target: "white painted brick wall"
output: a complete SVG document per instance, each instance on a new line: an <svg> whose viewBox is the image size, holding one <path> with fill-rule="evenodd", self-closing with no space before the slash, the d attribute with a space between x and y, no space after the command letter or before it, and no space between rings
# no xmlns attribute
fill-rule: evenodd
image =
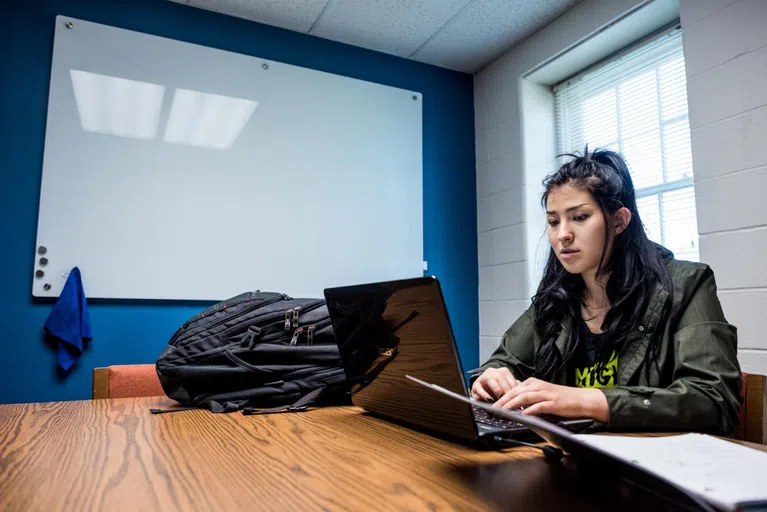
<svg viewBox="0 0 767 512"><path fill-rule="evenodd" d="M488 136L488 157L490 162L498 164L502 161L505 155L515 152L519 152L520 146L519 137L519 119L513 119L491 127ZM502 95L496 95L502 97Z"/></svg>
<svg viewBox="0 0 767 512"><path fill-rule="evenodd" d="M684 43L686 51L685 63L688 75L692 77L708 69L726 62L739 55L754 51L767 44L767 2L763 0L744 0L733 3L733 0L725 0L732 6L717 11L696 23L684 26ZM734 30L728 30L728 37L724 38L711 37L712 33L719 31L723 27L734 27ZM704 1L693 2L698 5L707 4Z"/></svg>
<svg viewBox="0 0 767 512"><path fill-rule="evenodd" d="M492 262L497 265L499 264L525 261L525 253L524 224L518 224L491 231L492 244ZM520 196L519 201L523 200Z"/></svg>
<svg viewBox="0 0 767 512"><path fill-rule="evenodd" d="M491 229L495 229L517 224L524 222L523 212L524 212L522 197L523 192L520 186L489 197L489 208Z"/></svg>
<svg viewBox="0 0 767 512"><path fill-rule="evenodd" d="M490 177L491 184L496 187L497 191L502 191L517 187L523 186L523 174L520 172L522 165L521 151L514 150L501 156L499 160L491 162Z"/></svg>
<svg viewBox="0 0 767 512"><path fill-rule="evenodd" d="M480 302L487 302L496 300L495 297L495 277L494 266L479 267L479 298Z"/></svg>
<svg viewBox="0 0 767 512"><path fill-rule="evenodd" d="M741 170L763 166L765 162L765 134L767 134L767 105L741 115L691 130L691 142L695 179L699 181L708 178L727 174Z"/></svg>
<svg viewBox="0 0 767 512"><path fill-rule="evenodd" d="M490 195L490 174L489 163L486 161L483 162L477 161L476 165L477 183L477 196L478 200L486 197Z"/></svg>
<svg viewBox="0 0 767 512"><path fill-rule="evenodd" d="M755 169L726 175L719 177L699 180L696 184L697 218L699 234L706 234L723 231L733 230L762 225L767 226L767 166ZM735 198L738 206L733 208Z"/></svg>
<svg viewBox="0 0 767 512"><path fill-rule="evenodd" d="M479 359L481 363L485 362L496 349L501 341L493 337L480 336L480 342Z"/></svg>
<svg viewBox="0 0 767 512"><path fill-rule="evenodd" d="M721 301L726 316L739 330L739 358L744 371L767 373L767 207L767 153L765 149L767 134L767 4L764 0L679 0L688 77L688 90L699 230L701 260L711 265L715 272Z"/></svg>
<svg viewBox="0 0 767 512"><path fill-rule="evenodd" d="M682 15L681 19L683 28L687 29L689 26L706 18L730 5L734 4L738 0L694 0L683 2L684 0L680 2L680 11L682 11Z"/></svg>
<svg viewBox="0 0 767 512"><path fill-rule="evenodd" d="M480 268L493 265L492 233L493 232L478 233L478 256Z"/></svg>
<svg viewBox="0 0 767 512"><path fill-rule="evenodd" d="M499 345L503 335L513 322L520 317L529 306L529 300L514 300L510 301L502 300L503 301L485 302L480 302L480 322L481 326L480 347L480 362L486 361ZM485 330L482 331L483 326Z"/></svg>
<svg viewBox="0 0 767 512"><path fill-rule="evenodd" d="M761 287L767 287L767 227L759 227L741 230L720 232L708 235L700 235L700 248L701 260L711 266L715 273L717 284L720 289L737 289ZM753 309L753 322L764 322L764 326L767 330L767 312ZM732 198L733 204L732 209L738 208L737 198Z"/></svg>
<svg viewBox="0 0 767 512"><path fill-rule="evenodd" d="M751 290L721 290L718 294L728 322L738 327L739 349L764 349L766 336L758 322L754 322L752 316L754 310L767 312L767 289L755 289Z"/></svg>
<svg viewBox="0 0 767 512"><path fill-rule="evenodd" d="M717 66L688 79L688 99L690 126L693 129L746 112L767 104L767 88L764 81L767 76L767 45L759 49L739 56L721 65ZM694 55L697 51L691 48L687 52ZM767 12L764 15L767 20Z"/></svg>
<svg viewBox="0 0 767 512"><path fill-rule="evenodd" d="M477 218L478 235L480 320L480 361L486 360L497 347L504 332L525 308L525 278L524 210L522 179L520 171L521 154L516 92L505 83L502 72L498 70L475 78L475 109L485 110L474 115L480 124L477 128Z"/></svg>
<svg viewBox="0 0 767 512"><path fill-rule="evenodd" d="M494 288L493 300L499 301L506 300L522 300L526 298L526 266L524 261L520 262L504 264L493 267L495 284Z"/></svg>

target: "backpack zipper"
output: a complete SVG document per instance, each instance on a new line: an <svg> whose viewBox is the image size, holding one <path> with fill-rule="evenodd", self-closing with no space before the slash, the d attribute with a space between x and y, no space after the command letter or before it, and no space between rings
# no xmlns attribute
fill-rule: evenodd
<svg viewBox="0 0 767 512"><path fill-rule="evenodd" d="M189 332L183 340L178 340L175 346L179 346L182 341L186 341L190 337L205 331L206 330L210 330L217 326L243 316L257 309L262 308L286 299L286 295L282 294L282 295L257 304L244 310L239 312L235 315L218 321L210 325L196 331Z"/></svg>
<svg viewBox="0 0 767 512"><path fill-rule="evenodd" d="M290 341L290 346L296 346L299 338L302 333L307 332L307 345L312 346L314 341L314 335L317 330L320 330L332 323L331 319L327 319L320 322L305 327L300 327L295 330L292 337Z"/></svg>
<svg viewBox="0 0 767 512"><path fill-rule="evenodd" d="M288 323L292 324L293 320L292 313L296 308L292 308L284 312L278 312L263 316L259 320L259 326L266 326L275 320L281 318L281 317L285 319L285 330L288 331L290 330ZM325 303L321 300L313 304L310 303L308 306L298 307L304 314L317 309ZM219 333L224 337L228 336L231 328ZM274 333L269 335L269 336L273 336Z"/></svg>
<svg viewBox="0 0 767 512"><path fill-rule="evenodd" d="M319 300L313 304L303 306L299 306L285 312L285 322L284 326L285 330L290 330L291 327L295 328L299 327L299 317L302 311L305 314L318 308L325 304L325 300Z"/></svg>
<svg viewBox="0 0 767 512"><path fill-rule="evenodd" d="M300 327L293 332L293 335L290 341L290 345L292 346L296 346L299 336L303 333L304 329Z"/></svg>
<svg viewBox="0 0 767 512"><path fill-rule="evenodd" d="M298 327L298 319L301 309L300 305L292 309L285 312L285 322L284 326L285 330L290 330L291 326L294 327Z"/></svg>
<svg viewBox="0 0 767 512"><path fill-rule="evenodd" d="M316 327L316 325L311 325L307 327L307 345L313 345L314 334Z"/></svg>

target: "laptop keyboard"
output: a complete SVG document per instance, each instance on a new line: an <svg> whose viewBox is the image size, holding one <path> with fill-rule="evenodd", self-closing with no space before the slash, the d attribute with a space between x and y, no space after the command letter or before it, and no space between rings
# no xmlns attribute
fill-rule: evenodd
<svg viewBox="0 0 767 512"><path fill-rule="evenodd" d="M483 409L476 406L472 406L473 414L476 422L482 424L498 428L509 429L524 427L522 424L506 419L495 416Z"/></svg>

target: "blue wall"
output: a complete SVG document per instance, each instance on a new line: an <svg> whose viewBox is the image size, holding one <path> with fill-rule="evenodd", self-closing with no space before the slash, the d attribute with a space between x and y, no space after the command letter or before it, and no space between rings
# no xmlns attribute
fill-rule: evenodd
<svg viewBox="0 0 767 512"><path fill-rule="evenodd" d="M423 93L424 254L429 263L429 273L441 278L465 370L478 364L478 282L472 76L161 0L110 1L40 0L29 2L6 0L0 7L4 27L0 31L0 189L0 311L0 403L81 399L90 398L92 367L153 362L175 329L203 306L186 304L100 303L90 305L95 339L68 377L56 372L55 352L39 334L53 305L32 301L31 291L38 205L55 16L61 14L95 22L278 61L416 91Z"/></svg>

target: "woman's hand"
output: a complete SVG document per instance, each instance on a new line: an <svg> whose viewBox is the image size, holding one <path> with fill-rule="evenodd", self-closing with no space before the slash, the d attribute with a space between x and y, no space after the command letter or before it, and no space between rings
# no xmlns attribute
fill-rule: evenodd
<svg viewBox="0 0 767 512"><path fill-rule="evenodd" d="M484 371L476 381L472 384L471 395L473 399L489 402L494 402L505 395L520 384L513 376L508 368L490 368Z"/></svg>
<svg viewBox="0 0 767 512"><path fill-rule="evenodd" d="M605 423L609 422L609 410L606 397L599 389L581 388L557 385L534 378L529 378L504 394L494 405L495 406L513 410L523 408L522 413L527 415L550 414L568 418L591 418Z"/></svg>

